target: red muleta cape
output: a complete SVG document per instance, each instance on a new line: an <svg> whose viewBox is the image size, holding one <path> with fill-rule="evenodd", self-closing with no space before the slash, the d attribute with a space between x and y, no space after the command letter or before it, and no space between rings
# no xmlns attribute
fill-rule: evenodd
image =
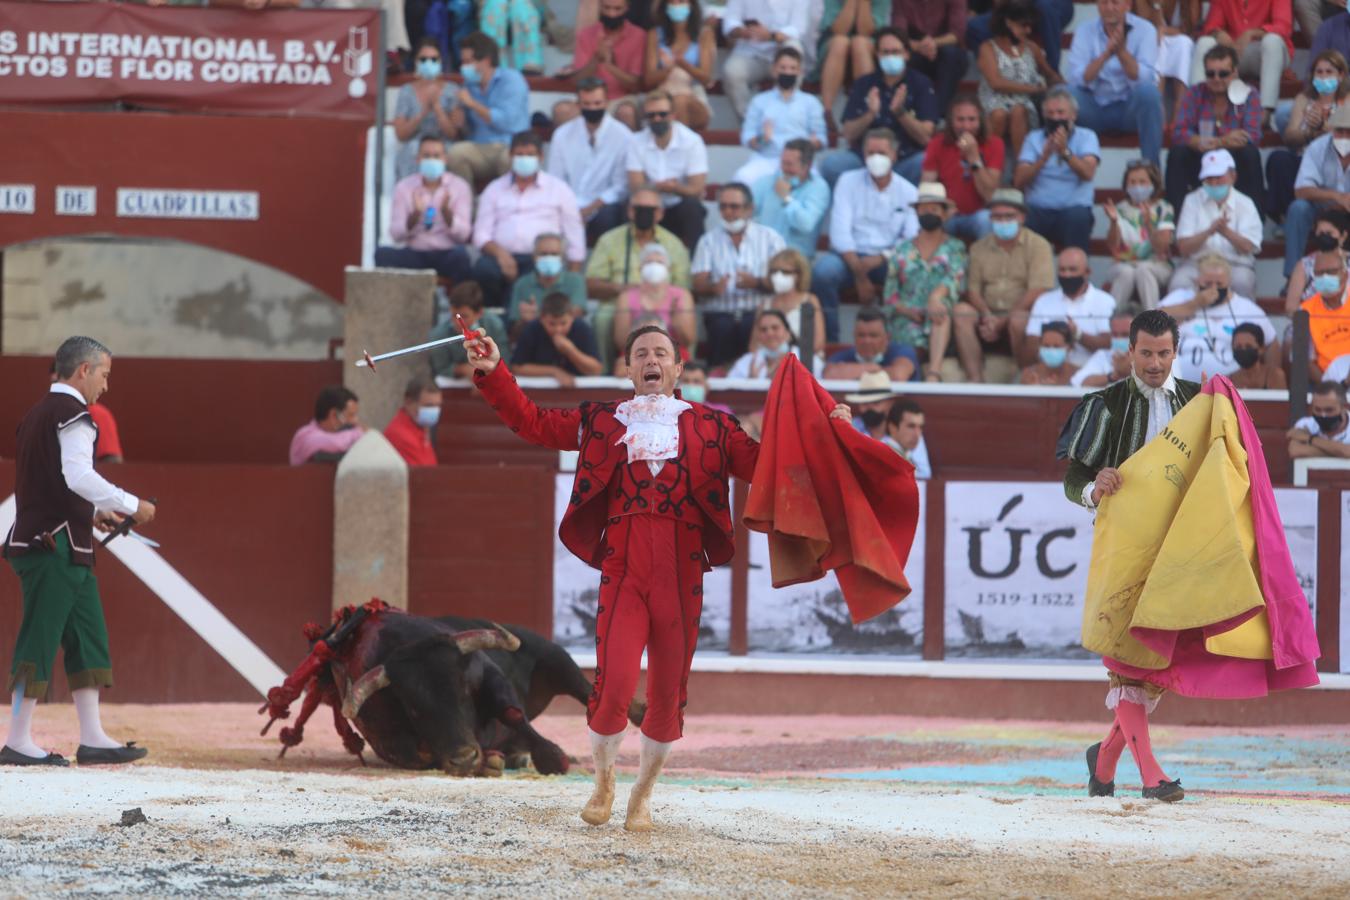
<svg viewBox="0 0 1350 900"><path fill-rule="evenodd" d="M851 423L828 417L837 402L791 354L781 363L767 395L762 443L743 520L748 528L768 534L773 585L779 587L820 579L829 570L835 571L853 620L860 623L893 607L911 593L903 569L912 545L919 514L919 501L913 466L881 442L857 431Z"/></svg>

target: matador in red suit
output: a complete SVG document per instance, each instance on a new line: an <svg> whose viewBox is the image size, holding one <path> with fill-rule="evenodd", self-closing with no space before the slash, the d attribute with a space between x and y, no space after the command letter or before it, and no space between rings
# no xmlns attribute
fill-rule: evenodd
<svg viewBox="0 0 1350 900"><path fill-rule="evenodd" d="M734 555L728 478L752 479L760 446L743 432L734 416L702 404L683 401L674 390L683 369L669 335L657 325L633 331L625 351L636 396L623 402L584 402L578 409L541 409L525 396L504 364L493 341L485 336L468 343L476 385L503 421L525 440L551 449L579 451L574 489L558 534L567 549L602 572L596 619L597 661L588 717L596 776L595 790L581 816L595 826L609 821L614 797L614 765L627 723L626 714L637 687L644 647L648 656L648 705L642 727L639 775L630 797L625 828L633 832L652 829L649 797L674 741L682 736L688 677L698 635L704 573ZM848 407L840 405L832 415L850 418Z"/></svg>

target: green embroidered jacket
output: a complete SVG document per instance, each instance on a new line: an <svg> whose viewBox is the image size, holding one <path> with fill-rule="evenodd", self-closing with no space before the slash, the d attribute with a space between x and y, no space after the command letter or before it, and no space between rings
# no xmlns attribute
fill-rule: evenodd
<svg viewBox="0 0 1350 900"><path fill-rule="evenodd" d="M1062 430L1055 449L1057 458L1070 460L1064 479L1064 488L1067 498L1082 506L1082 489L1104 468L1116 468L1144 445L1149 411L1148 401L1139 390L1133 377L1127 377L1101 390L1085 395L1075 408ZM1200 384L1175 378L1176 391L1168 395L1174 415L1201 391Z"/></svg>

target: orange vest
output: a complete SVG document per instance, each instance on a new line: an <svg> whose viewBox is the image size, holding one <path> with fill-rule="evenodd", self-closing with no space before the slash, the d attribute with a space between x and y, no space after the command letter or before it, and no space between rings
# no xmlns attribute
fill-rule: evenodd
<svg viewBox="0 0 1350 900"><path fill-rule="evenodd" d="M1343 303L1339 308L1331 309L1326 306L1320 294L1316 294L1301 304L1301 308L1309 313L1309 325L1312 343L1316 353L1318 366L1324 373L1333 360L1342 355L1350 354L1350 304Z"/></svg>

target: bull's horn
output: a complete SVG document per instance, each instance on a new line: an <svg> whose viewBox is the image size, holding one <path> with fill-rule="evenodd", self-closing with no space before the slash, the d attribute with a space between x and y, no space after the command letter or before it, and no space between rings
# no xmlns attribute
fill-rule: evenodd
<svg viewBox="0 0 1350 900"><path fill-rule="evenodd" d="M519 648L520 642L518 638L495 623L493 629L482 629L459 632L455 634L454 639L461 653L468 654L478 650L491 649L498 649L513 652Z"/></svg>

